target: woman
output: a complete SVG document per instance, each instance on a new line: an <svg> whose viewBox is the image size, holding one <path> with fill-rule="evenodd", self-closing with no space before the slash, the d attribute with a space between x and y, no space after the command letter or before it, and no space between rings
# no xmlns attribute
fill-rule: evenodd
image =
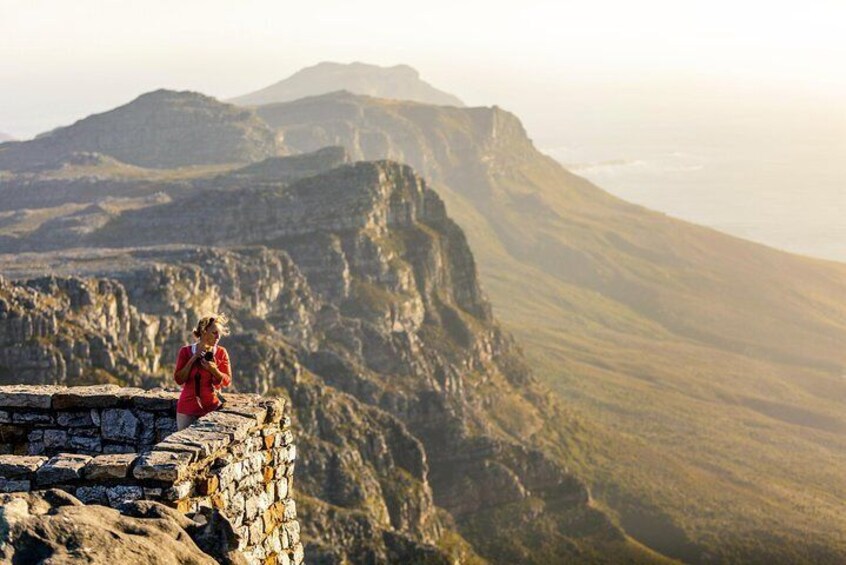
<svg viewBox="0 0 846 565"><path fill-rule="evenodd" d="M181 430L189 426L200 417L219 408L223 404L216 390L229 385L231 381L231 371L228 353L224 347L217 345L222 335L228 335L227 318L219 313L201 318L193 332L196 342L181 348L178 354L174 375L175 381L183 387L177 406L177 429Z"/></svg>

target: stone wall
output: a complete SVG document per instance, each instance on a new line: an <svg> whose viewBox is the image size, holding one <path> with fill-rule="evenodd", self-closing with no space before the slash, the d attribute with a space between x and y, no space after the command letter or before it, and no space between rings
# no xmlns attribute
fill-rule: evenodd
<svg viewBox="0 0 846 565"><path fill-rule="evenodd" d="M232 542L250 563L302 563L303 553L291 490L296 453L285 401L279 398L263 398L257 395L227 394L225 408L203 417L187 429L176 432L174 415L178 393L160 390L148 391L111 385L73 387L16 385L0 387L0 492L15 492L56 488L66 490L84 502L117 507L126 500L149 499L174 507L187 514L205 514L218 511L232 529Z"/></svg>

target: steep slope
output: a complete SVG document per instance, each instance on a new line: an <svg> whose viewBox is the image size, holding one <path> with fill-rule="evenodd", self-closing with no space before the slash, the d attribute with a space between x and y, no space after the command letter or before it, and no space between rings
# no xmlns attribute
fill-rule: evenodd
<svg viewBox="0 0 846 565"><path fill-rule="evenodd" d="M359 94L395 99L410 100L440 105L464 106L457 97L439 90L422 80L416 70L406 65L398 65L391 67L383 67L357 62L346 64L324 62L301 70L289 77L272 85L252 93L234 98L229 102L245 106L253 106L290 101L309 96L343 90Z"/></svg>
<svg viewBox="0 0 846 565"><path fill-rule="evenodd" d="M473 563L476 553L493 562L543 563L570 560L659 562L661 558L631 542L592 502L586 486L550 456L549 437L559 448L568 442L567 420L532 377L511 339L500 330L478 285L473 257L461 230L447 217L443 202L408 167L388 162L350 164L288 185L265 185L266 168L253 169L257 183L242 179L247 188L206 186L203 197L122 212L72 244L95 249L3 256L5 271L16 278L57 271L63 278L35 278L0 291L7 323L0 322L1 349L7 376L28 371L28 380L69 383L92 378L148 383L167 378L172 357L192 319L201 311L223 308L235 318L235 333L226 340L238 368L237 386L260 392L287 390L297 410L302 456L298 473L311 559L364 562L441 562L450 558ZM64 278L67 273L112 279Z"/></svg>
<svg viewBox="0 0 846 565"><path fill-rule="evenodd" d="M153 168L169 168L185 166L256 161L277 154L275 135L248 110L225 104L199 93L159 90L142 95L125 105L107 112L87 117L70 126L59 128L28 141L6 143L0 146L0 170L29 170L34 168L55 167L73 153L82 152L102 153L124 163Z"/></svg>
<svg viewBox="0 0 846 565"><path fill-rule="evenodd" d="M617 511L629 531L654 548L691 561L721 558L802 560L846 555L838 533L846 524L835 493L846 487L843 403L846 385L841 377L846 358L841 345L846 337L846 266L783 253L664 216L618 200L536 151L517 118L497 108L449 108L337 93L258 108L258 114L282 134L290 148L308 151L328 144L345 146L353 158L391 158L410 163L430 180L466 232L479 261L482 279L498 312L523 343L539 372L583 416L582 454L562 453L594 485L596 493ZM822 457L830 464L824 469L813 463Z"/></svg>

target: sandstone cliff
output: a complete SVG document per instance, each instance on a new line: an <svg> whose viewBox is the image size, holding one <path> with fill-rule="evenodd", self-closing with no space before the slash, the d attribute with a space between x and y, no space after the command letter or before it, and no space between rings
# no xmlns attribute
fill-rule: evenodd
<svg viewBox="0 0 846 565"><path fill-rule="evenodd" d="M623 202L568 171L534 147L517 117L499 108L451 108L337 93L257 108L259 115L276 128L290 149L307 151L328 144L345 146L353 159L394 159L410 164L431 182L470 241L484 283L499 317L517 336L533 365L583 422L579 450L567 449L562 456L595 486L594 493L617 512L629 532L653 548L685 561L704 560L716 555L725 560L826 559L846 555L839 533L846 525L830 485L846 483L815 466L822 444L827 457L839 462L843 448L846 355L841 345L846 337L846 266L793 255L716 232ZM788 501L779 492L795 493ZM735 458L740 445L745 457Z"/></svg>
<svg viewBox="0 0 846 565"><path fill-rule="evenodd" d="M121 212L87 234L68 242L84 249L20 255L6 262L8 273L20 280L47 269L61 276L4 284L6 350L31 342L28 358L54 360L30 366L32 380L71 382L87 378L146 383L168 378L172 357L195 315L211 308L232 313L235 332L226 341L237 368L237 387L259 393L284 391L293 398L303 456L298 470L308 559L368 561L474 559L474 551L494 562L538 562L577 558L611 560L621 555L649 560L590 502L587 488L552 458L538 435L545 427L563 422L523 362L512 340L500 330L479 287L473 256L462 232L447 215L442 201L409 167L390 162L350 164L288 184L263 181L264 169L241 170L243 189L230 182L218 189L210 179L203 187L203 197ZM100 339L95 355L77 349ZM10 357L11 369L25 366L25 360Z"/></svg>

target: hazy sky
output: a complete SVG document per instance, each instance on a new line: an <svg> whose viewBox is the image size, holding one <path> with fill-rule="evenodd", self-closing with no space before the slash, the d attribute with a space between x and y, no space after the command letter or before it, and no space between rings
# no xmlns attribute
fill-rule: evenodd
<svg viewBox="0 0 846 565"><path fill-rule="evenodd" d="M605 91L619 85L635 89L626 96L648 100L654 94L637 86L673 84L692 93L716 84L752 92L767 84L782 96L821 97L835 102L846 90L846 3L842 0L781 3L735 0L546 1L526 0L509 3L473 0L442 2L351 1L149 0L138 1L80 0L0 0L0 129L22 138L120 104L157 87L197 90L223 98L258 89L319 61L361 61L384 65L406 63L416 67L427 81L473 104L501 104L538 123L561 102L592 99L591 89Z"/></svg>

